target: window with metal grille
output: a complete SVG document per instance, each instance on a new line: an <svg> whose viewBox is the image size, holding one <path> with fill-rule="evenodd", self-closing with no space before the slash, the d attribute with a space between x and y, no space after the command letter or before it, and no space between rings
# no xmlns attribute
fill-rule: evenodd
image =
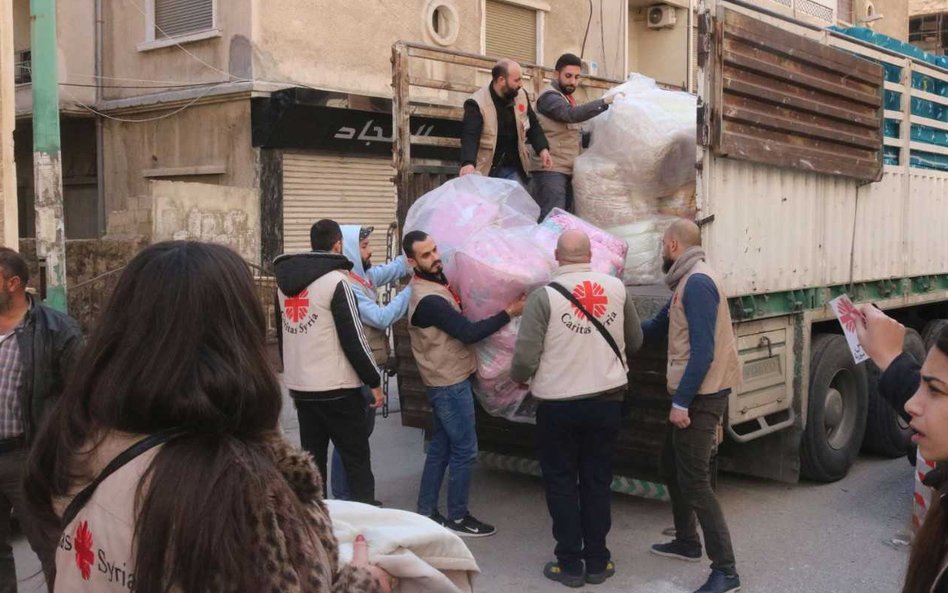
<svg viewBox="0 0 948 593"><path fill-rule="evenodd" d="M909 28L909 42L928 52L944 55L948 46L948 13L940 13L911 17Z"/></svg>
<svg viewBox="0 0 948 593"><path fill-rule="evenodd" d="M15 84L26 84L31 83L31 50L19 50L15 52L15 67L14 80Z"/></svg>
<svg viewBox="0 0 948 593"><path fill-rule="evenodd" d="M854 0L838 0L837 5L837 20L846 23L851 24L855 24L854 4Z"/></svg>
<svg viewBox="0 0 948 593"><path fill-rule="evenodd" d="M832 7L812 0L795 0L795 6L796 10L829 23L834 23L834 12Z"/></svg>
<svg viewBox="0 0 948 593"><path fill-rule="evenodd" d="M154 0L154 39L158 40L172 37L176 37L208 30L214 27L213 0Z"/></svg>
<svg viewBox="0 0 948 593"><path fill-rule="evenodd" d="M537 50L539 33L537 29L538 17L536 10L502 2L498 0L486 0L486 55L509 58L522 62L534 63L538 62Z"/></svg>

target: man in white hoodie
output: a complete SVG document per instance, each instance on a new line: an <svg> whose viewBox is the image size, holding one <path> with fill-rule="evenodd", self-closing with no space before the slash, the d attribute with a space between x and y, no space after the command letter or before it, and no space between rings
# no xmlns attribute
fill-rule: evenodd
<svg viewBox="0 0 948 593"><path fill-rule="evenodd" d="M385 264L373 265L370 237L374 230L373 226L341 225L343 255L353 264L348 273L367 340L371 349L377 366L383 370L389 361L389 352L386 331L407 312L411 289L410 285L401 291L386 306L378 303L378 290L410 275L410 269L404 256L400 256ZM348 480L339 450L333 452L331 468L331 488L333 499L349 500L351 496ZM370 437L374 429L377 409L371 406L373 395L369 385L362 385L361 392L367 403L366 428Z"/></svg>

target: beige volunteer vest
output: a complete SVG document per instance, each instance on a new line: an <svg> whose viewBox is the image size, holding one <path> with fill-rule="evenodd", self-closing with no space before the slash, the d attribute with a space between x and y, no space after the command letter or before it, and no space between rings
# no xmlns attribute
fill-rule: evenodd
<svg viewBox="0 0 948 593"><path fill-rule="evenodd" d="M497 138L498 128L498 115L492 98L489 84L476 91L471 98L476 102L480 109L483 121L475 167L478 172L485 176L489 175L493 161ZM529 127L528 107L529 103L525 89L521 89L514 102L514 106L517 124L518 146L521 163L525 169L529 167L530 159L526 144L526 133Z"/></svg>
<svg viewBox="0 0 948 593"><path fill-rule="evenodd" d="M712 363L699 390L699 394L706 395L714 394L726 389L736 389L740 384L740 366L727 298L715 273L705 261L699 261L680 281L673 295L669 312L669 326L667 376L667 385L670 393L674 393L679 385L690 357L690 345L687 320L685 314L683 300L684 290L688 280L693 275L699 273L707 275L714 283L719 295L719 301L715 331L715 349Z"/></svg>
<svg viewBox="0 0 948 593"><path fill-rule="evenodd" d="M372 351L373 357L377 366L382 367L387 363L388 357L388 353L387 340L385 331L376 328L363 323L363 328L369 345ZM357 277L350 273L349 278L351 284L354 291L361 291L369 297L372 301L377 301L378 297L377 290L367 280Z"/></svg>
<svg viewBox="0 0 948 593"><path fill-rule="evenodd" d="M619 360L602 335L565 297L550 287L544 287L550 302L550 316L540 362L531 384L531 391L536 398L546 400L563 400L596 395L627 384L624 326L624 309L627 295L623 281L608 275L592 272L588 264L562 266L553 279L573 294L607 329L623 353L623 361Z"/></svg>
<svg viewBox="0 0 948 593"><path fill-rule="evenodd" d="M336 270L326 274L315 281L297 295L288 296L278 289L283 341L284 382L289 389L300 391L328 391L346 388L359 388L363 383L343 351L331 310L331 300L337 285L342 282L348 286L348 273ZM352 294L353 307L355 298Z"/></svg>
<svg viewBox="0 0 948 593"><path fill-rule="evenodd" d="M416 277L411 280L412 290L408 308L409 334L413 355L418 366L423 383L428 387L442 387L457 384L469 378L476 370L476 359L473 349L436 327L420 328L412 324L414 313L418 305L425 297L433 295L447 300L456 311L461 312L461 307L449 290L440 284Z"/></svg>
<svg viewBox="0 0 948 593"><path fill-rule="evenodd" d="M582 123L566 123L557 121L548 117L537 110L536 114L549 144L554 166L550 171L561 173L572 176L574 159L580 155L582 139L581 137ZM530 161L530 171L546 171L535 155ZM544 91L540 96L550 93L558 94L564 101L568 101L565 95L551 86Z"/></svg>

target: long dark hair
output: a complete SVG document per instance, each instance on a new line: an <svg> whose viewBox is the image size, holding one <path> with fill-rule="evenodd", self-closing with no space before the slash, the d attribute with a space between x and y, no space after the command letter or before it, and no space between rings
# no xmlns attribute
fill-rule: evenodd
<svg viewBox="0 0 948 593"><path fill-rule="evenodd" d="M942 496L948 496L948 484L943 484L932 492L931 503L921 527L913 540L903 593L928 593L934 584L948 551L948 516ZM948 328L942 330L934 347L948 356ZM942 462L947 460L936 460Z"/></svg>
<svg viewBox="0 0 948 593"><path fill-rule="evenodd" d="M52 502L93 477L77 453L98 445L110 431L147 434L178 428L185 433L162 446L138 488L134 548L135 593L166 593L172 586L186 593L211 591L222 576L242 590L263 590L261 572L246 550L254 535L253 519L247 509L265 505L269 484L280 480L264 441L277 430L282 401L280 387L267 359L265 347L265 316L257 299L249 267L236 253L223 246L193 242L164 242L145 248L126 267L63 395L39 435L30 457L26 482L28 498L44 519L57 522Z"/></svg>

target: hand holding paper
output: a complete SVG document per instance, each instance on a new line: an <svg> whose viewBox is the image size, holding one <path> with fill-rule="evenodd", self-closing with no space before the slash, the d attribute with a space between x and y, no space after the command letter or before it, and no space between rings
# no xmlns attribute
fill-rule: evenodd
<svg viewBox="0 0 948 593"><path fill-rule="evenodd" d="M870 358L864 350L856 333L857 327L864 322L864 317L862 311L855 307L848 295L843 295L830 301L830 305L841 325L847 341L856 363L859 364Z"/></svg>

